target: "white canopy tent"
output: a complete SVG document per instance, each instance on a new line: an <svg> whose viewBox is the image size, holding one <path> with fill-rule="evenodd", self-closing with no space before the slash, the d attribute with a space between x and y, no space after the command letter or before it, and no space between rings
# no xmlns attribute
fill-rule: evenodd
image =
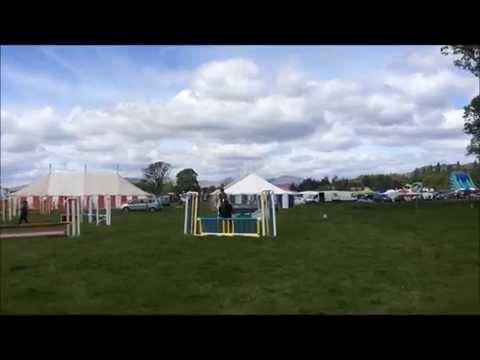
<svg viewBox="0 0 480 360"><path fill-rule="evenodd" d="M272 184L261 177L253 173L229 185L224 189L226 194L232 196L237 200L238 198L241 203L241 196L251 196L260 195L262 191L267 190L273 191L281 208L290 208L294 207L294 192L284 190ZM211 194L214 195L218 195L218 190Z"/></svg>

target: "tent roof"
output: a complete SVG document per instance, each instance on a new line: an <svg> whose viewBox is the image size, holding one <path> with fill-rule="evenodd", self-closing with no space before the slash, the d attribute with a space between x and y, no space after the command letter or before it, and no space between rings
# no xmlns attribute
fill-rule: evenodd
<svg viewBox="0 0 480 360"><path fill-rule="evenodd" d="M226 194L233 195L242 195L259 194L265 190L270 190L277 194L295 194L292 192L286 191L272 184L259 176L255 174L251 174L238 181L233 183L224 189Z"/></svg>
<svg viewBox="0 0 480 360"><path fill-rule="evenodd" d="M48 175L40 177L28 186L13 194L17 196L70 196L93 195L106 195L147 196L149 194L115 173L52 173Z"/></svg>

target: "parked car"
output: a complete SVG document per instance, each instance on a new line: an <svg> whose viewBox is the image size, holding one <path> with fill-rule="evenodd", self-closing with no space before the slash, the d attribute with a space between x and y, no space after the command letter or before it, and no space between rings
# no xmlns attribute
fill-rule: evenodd
<svg viewBox="0 0 480 360"><path fill-rule="evenodd" d="M433 200L434 196L434 193L429 191L422 191L421 195L423 200Z"/></svg>
<svg viewBox="0 0 480 360"><path fill-rule="evenodd" d="M311 191L306 191L302 193L303 201L304 199L305 204L309 204L318 203L320 202L319 192Z"/></svg>
<svg viewBox="0 0 480 360"><path fill-rule="evenodd" d="M367 195L359 195L357 198L357 202L365 202L370 203L374 202L373 195L374 194L369 194Z"/></svg>
<svg viewBox="0 0 480 360"><path fill-rule="evenodd" d="M294 198L294 206L302 205L306 203L304 198L300 195L296 195Z"/></svg>
<svg viewBox="0 0 480 360"><path fill-rule="evenodd" d="M150 199L133 200L121 206L122 211L126 212L133 211L144 211L155 212L161 210L162 206L161 202L157 199L153 198L148 198Z"/></svg>
<svg viewBox="0 0 480 360"><path fill-rule="evenodd" d="M170 196L168 195L162 195L158 197L159 200L162 206L170 206L171 202L170 200Z"/></svg>
<svg viewBox="0 0 480 360"><path fill-rule="evenodd" d="M392 202L392 199L388 196L384 194L374 194L372 197L374 202Z"/></svg>
<svg viewBox="0 0 480 360"><path fill-rule="evenodd" d="M449 198L449 194L445 192L439 192L435 194L434 193L433 199L436 200L445 200Z"/></svg>

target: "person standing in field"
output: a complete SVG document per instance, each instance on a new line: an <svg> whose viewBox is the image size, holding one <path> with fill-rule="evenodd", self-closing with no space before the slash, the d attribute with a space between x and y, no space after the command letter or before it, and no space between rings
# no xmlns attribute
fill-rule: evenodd
<svg viewBox="0 0 480 360"><path fill-rule="evenodd" d="M224 206L224 202L227 201L227 196L225 192L223 187L220 188L220 193L218 194L217 207L219 216L221 216L221 208Z"/></svg>
<svg viewBox="0 0 480 360"><path fill-rule="evenodd" d="M18 224L20 224L24 221L26 222L24 223L29 223L28 220L28 203L27 201L23 201L22 206L20 212L20 218Z"/></svg>
<svg viewBox="0 0 480 360"><path fill-rule="evenodd" d="M229 223L228 226L231 230L232 228L232 222L231 217L232 219L233 208L232 206L226 198L221 204L219 210L219 216L220 218L229 219L228 222Z"/></svg>
<svg viewBox="0 0 480 360"><path fill-rule="evenodd" d="M218 196L219 198L220 203L221 203L225 200L227 200L227 196L225 192L224 193L224 188L222 188L224 187L220 188L220 192Z"/></svg>

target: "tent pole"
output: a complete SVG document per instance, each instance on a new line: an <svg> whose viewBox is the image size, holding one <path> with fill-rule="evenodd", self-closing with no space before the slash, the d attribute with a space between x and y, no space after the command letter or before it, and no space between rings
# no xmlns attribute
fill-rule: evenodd
<svg viewBox="0 0 480 360"><path fill-rule="evenodd" d="M81 212L81 198L82 197L78 196L76 201L77 205L77 236L81 235L80 234L80 226L82 217L80 216Z"/></svg>
<svg viewBox="0 0 480 360"><path fill-rule="evenodd" d="M92 223L92 205L93 199L91 195L90 195L87 197L88 201L88 222L91 223Z"/></svg>
<svg viewBox="0 0 480 360"><path fill-rule="evenodd" d="M67 225L67 236L70 236L71 230L70 213L70 201L67 197L67 199L65 199L65 204L66 216L66 220L68 224Z"/></svg>

